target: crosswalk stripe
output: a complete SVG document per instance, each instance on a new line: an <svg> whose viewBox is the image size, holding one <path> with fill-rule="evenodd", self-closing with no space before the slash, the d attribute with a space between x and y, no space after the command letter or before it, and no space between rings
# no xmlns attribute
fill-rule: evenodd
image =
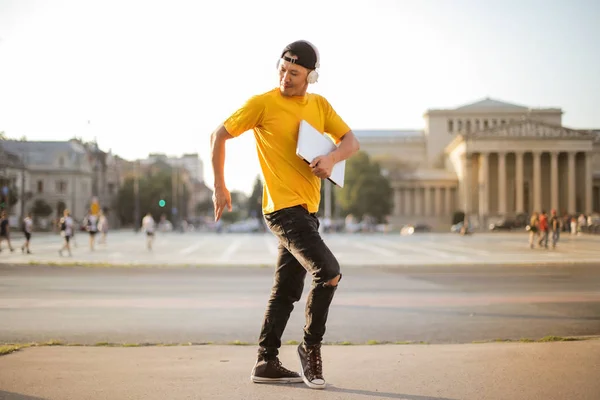
<svg viewBox="0 0 600 400"><path fill-rule="evenodd" d="M237 251L246 240L246 238L241 238L236 240L232 241L219 258L220 263L221 262L226 262L230 260L232 255Z"/></svg>
<svg viewBox="0 0 600 400"><path fill-rule="evenodd" d="M199 249L203 244L204 243L200 241L200 242L193 244L190 246L186 247L179 251L180 254L184 255L188 255Z"/></svg>

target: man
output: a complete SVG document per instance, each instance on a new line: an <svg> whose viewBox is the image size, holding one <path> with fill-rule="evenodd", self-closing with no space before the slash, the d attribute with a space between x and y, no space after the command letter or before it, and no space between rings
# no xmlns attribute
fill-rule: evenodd
<svg viewBox="0 0 600 400"><path fill-rule="evenodd" d="M28 213L26 217L24 218L23 223L23 230L25 237L25 242L21 248L21 249L23 253L27 252L27 254L31 254L30 248L30 244L31 236L33 228L33 224L32 213Z"/></svg>
<svg viewBox="0 0 600 400"><path fill-rule="evenodd" d="M560 220L555 209L552 209L551 212L550 226L552 231L552 246L553 250L555 248L560 236L560 231L561 227Z"/></svg>
<svg viewBox="0 0 600 400"><path fill-rule="evenodd" d="M10 229L8 216L5 210L2 210L0 214L0 252L1 250L1 245L2 241L6 240L9 248L11 252L14 252L14 249L11 244L10 237Z"/></svg>
<svg viewBox="0 0 600 400"><path fill-rule="evenodd" d="M146 235L146 239L147 247L148 250L152 250L152 244L154 237L155 225L155 221L152 216L153 215L149 212L148 212L142 221L142 230L145 231Z"/></svg>
<svg viewBox="0 0 600 400"><path fill-rule="evenodd" d="M70 241L74 233L74 222L72 218L68 209L64 209L63 216L60 221L60 227L61 235L64 239L63 247L59 251L59 255L62 256L62 251L67 250L70 256L72 256L70 244Z"/></svg>
<svg viewBox="0 0 600 400"><path fill-rule="evenodd" d="M98 231L98 216L90 212L86 218L84 223L89 234L89 240L90 250L94 252L94 247L96 238L95 237Z"/></svg>
<svg viewBox="0 0 600 400"><path fill-rule="evenodd" d="M548 246L548 241L549 231L548 220L546 212L543 210L540 215L539 218L539 229L541 237L538 243L540 247L544 246L547 250Z"/></svg>
<svg viewBox="0 0 600 400"><path fill-rule="evenodd" d="M305 382L310 388L321 389L325 387L320 349L330 305L341 276L338 262L318 233L319 223L316 214L319 208L321 179L329 178L334 164L348 158L359 150L359 143L347 124L340 118L325 98L317 94L307 93L308 84L318 80L319 55L317 49L307 41L296 41L285 47L281 54L278 66L279 76L279 87L251 98L211 134L211 153L215 187L213 198L216 222L226 207L231 212L231 198L224 179L225 141L253 129L264 182L262 209L267 226L279 240L277 265L272 289L261 328L257 361L252 371L251 378L253 382ZM295 302L300 299L307 271L312 275L313 283L307 299L304 339L297 349L300 360L302 376L283 367L277 357L282 335ZM300 120L305 120L321 132L325 132L340 145L331 153L318 157L309 165L295 154Z"/></svg>

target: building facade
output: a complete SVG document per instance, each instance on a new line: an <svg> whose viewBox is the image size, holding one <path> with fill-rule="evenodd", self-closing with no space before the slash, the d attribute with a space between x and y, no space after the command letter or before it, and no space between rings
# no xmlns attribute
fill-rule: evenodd
<svg viewBox="0 0 600 400"><path fill-rule="evenodd" d="M91 164L85 147L76 141L52 142L39 142L4 140L2 146L4 150L11 153L19 158L26 168L26 173L18 185L19 197L24 202L23 208L27 213L37 200L44 200L52 209L52 213L48 218L57 217L66 207L70 210L73 217L77 220L82 220L87 212L92 195L92 185L93 177ZM21 217L20 204L11 210L11 215Z"/></svg>
<svg viewBox="0 0 600 400"><path fill-rule="evenodd" d="M600 130L570 129L562 125L562 110L558 108L545 108L535 109L486 98L478 102L453 109L430 109L424 115L426 129L419 131L356 131L363 149L381 163L394 188L394 207L392 219L395 223L426 223L436 226L448 226L455 211L464 211L474 223L486 224L491 220L555 209L561 214L591 213L600 212Z"/></svg>

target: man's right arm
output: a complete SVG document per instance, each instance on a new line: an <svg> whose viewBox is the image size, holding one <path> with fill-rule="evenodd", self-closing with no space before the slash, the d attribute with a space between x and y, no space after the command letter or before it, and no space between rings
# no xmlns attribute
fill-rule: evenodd
<svg viewBox="0 0 600 400"><path fill-rule="evenodd" d="M211 159L214 177L214 191L213 198L215 221L219 220L226 206L230 212L232 210L230 194L225 185L224 173L226 141L233 138L222 124L211 134Z"/></svg>
<svg viewBox="0 0 600 400"><path fill-rule="evenodd" d="M214 175L214 186L216 190L219 187L225 187L224 173L225 153L225 141L233 138L222 124L211 134L211 159Z"/></svg>

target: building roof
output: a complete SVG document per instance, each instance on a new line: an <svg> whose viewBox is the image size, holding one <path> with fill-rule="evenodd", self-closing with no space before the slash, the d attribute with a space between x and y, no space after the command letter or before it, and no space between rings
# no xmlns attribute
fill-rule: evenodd
<svg viewBox="0 0 600 400"><path fill-rule="evenodd" d="M382 129L380 130L353 130L354 134L360 139L413 139L424 138L424 132L419 130L388 130Z"/></svg>
<svg viewBox="0 0 600 400"><path fill-rule="evenodd" d="M457 109L455 110L474 111L496 109L512 109L516 111L525 111L530 108L524 106L506 102L494 99L488 97L481 100L455 108Z"/></svg>
<svg viewBox="0 0 600 400"><path fill-rule="evenodd" d="M49 165L53 164L58 156L62 154L70 154L74 157L86 155L86 150L81 144L76 141L26 141L6 140L1 142L2 146L5 150L14 154L22 158L25 164L30 165L40 164Z"/></svg>

